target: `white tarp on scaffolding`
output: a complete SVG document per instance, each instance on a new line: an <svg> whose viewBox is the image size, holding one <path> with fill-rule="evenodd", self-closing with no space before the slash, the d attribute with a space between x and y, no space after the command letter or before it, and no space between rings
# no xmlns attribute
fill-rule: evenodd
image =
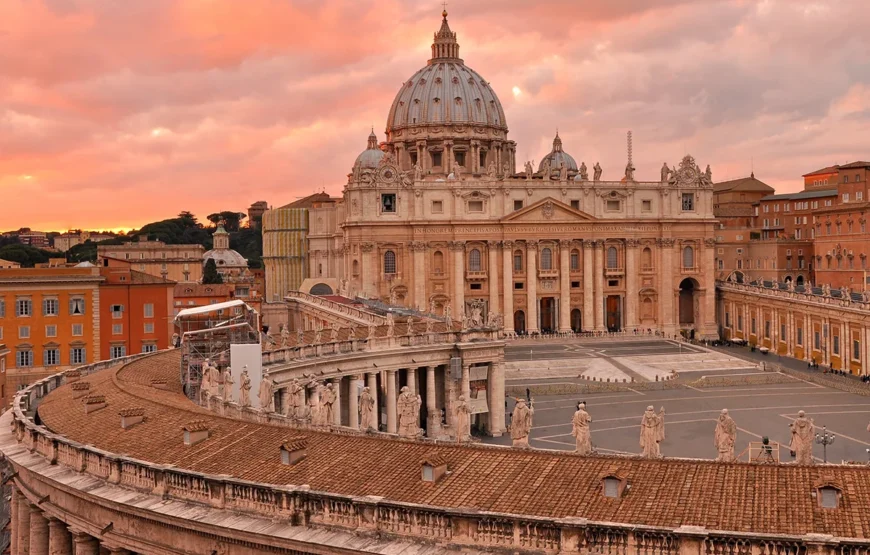
<svg viewBox="0 0 870 555"><path fill-rule="evenodd" d="M176 316L176 320L196 315L207 314L211 312L239 307L246 306L249 311L256 312L242 300L237 299L220 303L212 304L200 307L190 308L181 310Z"/></svg>

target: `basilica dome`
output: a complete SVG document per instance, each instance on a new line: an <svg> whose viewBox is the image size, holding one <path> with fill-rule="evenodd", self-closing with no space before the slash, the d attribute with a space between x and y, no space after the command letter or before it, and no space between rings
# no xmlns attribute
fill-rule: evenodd
<svg viewBox="0 0 870 555"><path fill-rule="evenodd" d="M359 164L360 168L377 168L381 160L384 156L384 152L378 147L377 137L372 129L370 136L369 134L367 148L356 158L355 165Z"/></svg>
<svg viewBox="0 0 870 555"><path fill-rule="evenodd" d="M388 118L386 131L389 135L398 130L408 128L466 124L475 127L495 128L501 132L507 132L504 111L495 93L486 80L471 68L467 67L459 56L459 48L455 33L450 30L445 10L440 30L436 33L432 47L432 57L425 66L406 81L394 99Z"/></svg>
<svg viewBox="0 0 870 555"><path fill-rule="evenodd" d="M544 161L545 160L549 159L550 163L550 168L553 170L559 169L563 161L569 171L578 171L578 165L572 156L562 150L562 142L557 132L554 139L552 151L544 157L539 165L538 171L541 171Z"/></svg>

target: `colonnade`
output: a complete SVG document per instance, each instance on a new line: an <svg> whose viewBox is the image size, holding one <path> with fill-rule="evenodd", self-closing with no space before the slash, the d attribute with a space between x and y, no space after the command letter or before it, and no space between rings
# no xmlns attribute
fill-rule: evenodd
<svg viewBox="0 0 870 555"><path fill-rule="evenodd" d="M74 555L98 555L103 552L119 555L128 555L134 552L109 543L104 542L84 531L78 529L47 513L36 503L32 502L13 484L11 502L10 551L11 555Z"/></svg>

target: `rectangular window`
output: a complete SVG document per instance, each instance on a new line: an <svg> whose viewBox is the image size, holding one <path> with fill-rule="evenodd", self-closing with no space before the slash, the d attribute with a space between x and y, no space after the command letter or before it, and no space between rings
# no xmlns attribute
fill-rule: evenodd
<svg viewBox="0 0 870 555"><path fill-rule="evenodd" d="M30 326L19 326L19 331L18 335L19 339L26 339L30 338Z"/></svg>
<svg viewBox="0 0 870 555"><path fill-rule="evenodd" d="M620 201L618 200L607 200L606 203L606 210L609 211L614 212L618 212L620 209Z"/></svg>
<svg viewBox="0 0 870 555"><path fill-rule="evenodd" d="M45 349L43 355L43 366L56 366L60 364L59 350L55 348L50 349Z"/></svg>
<svg viewBox="0 0 870 555"><path fill-rule="evenodd" d="M45 333L46 337L57 337L57 326L55 325L48 325L47 324Z"/></svg>
<svg viewBox="0 0 870 555"><path fill-rule="evenodd" d="M814 333L814 346L815 350L820 350L820 343L821 343L820 339L820 334L817 330Z"/></svg>
<svg viewBox="0 0 870 555"><path fill-rule="evenodd" d="M652 212L652 201L650 200L643 200L642 203L642 212L643 212L647 213Z"/></svg>
<svg viewBox="0 0 870 555"><path fill-rule="evenodd" d="M839 339L840 339L838 335L834 335L832 345L833 343L833 354L838 355L840 354L840 343Z"/></svg>
<svg viewBox="0 0 870 555"><path fill-rule="evenodd" d="M578 289L580 288L580 282L578 281L572 281L571 284L571 288Z"/></svg>
<svg viewBox="0 0 870 555"><path fill-rule="evenodd" d="M786 341L787 332L786 334L786 326L783 324L781 324L780 335L779 339L782 343Z"/></svg>
<svg viewBox="0 0 870 555"><path fill-rule="evenodd" d="M148 303L144 304L144 317L147 318L153 318L154 316L154 307L153 303Z"/></svg>
<svg viewBox="0 0 870 555"><path fill-rule="evenodd" d="M149 334L153 334L154 332L154 323L150 322L146 322L144 325L144 333Z"/></svg>
<svg viewBox="0 0 870 555"><path fill-rule="evenodd" d="M571 208L572 208L576 210L580 210L580 201L578 200L571 200L570 203Z"/></svg>
<svg viewBox="0 0 870 555"><path fill-rule="evenodd" d="M797 345L802 346L803 346L803 331L802 327L798 327L796 330L796 341Z"/></svg>
<svg viewBox="0 0 870 555"><path fill-rule="evenodd" d="M434 213L438 214L443 213L443 201L439 200L436 200L432 201L432 213Z"/></svg>
<svg viewBox="0 0 870 555"><path fill-rule="evenodd" d="M756 318L754 317L752 318L751 319L751 332L752 334L756 334Z"/></svg>
<svg viewBox="0 0 870 555"><path fill-rule="evenodd" d="M381 209L382 213L395 213L397 209L396 204L396 194L393 193L381 194Z"/></svg>
<svg viewBox="0 0 870 555"><path fill-rule="evenodd" d="M482 284L480 283L473 283L471 284L470 285L470 289L473 290L482 290Z"/></svg>
<svg viewBox="0 0 870 555"><path fill-rule="evenodd" d="M517 211L523 208L523 201L521 200L515 200L513 201L514 211Z"/></svg>
<svg viewBox="0 0 870 555"><path fill-rule="evenodd" d="M579 253L577 252L571 252L570 257L570 270L574 271L579 270Z"/></svg>
<svg viewBox="0 0 870 555"><path fill-rule="evenodd" d="M771 326L771 322L769 321L765 321L764 324L764 336L765 340L770 338Z"/></svg>
<svg viewBox="0 0 870 555"><path fill-rule="evenodd" d="M694 211L694 193L682 193L682 211Z"/></svg>
<svg viewBox="0 0 870 555"><path fill-rule="evenodd" d="M484 205L482 200L472 200L468 202L467 209L469 213L482 213L484 209Z"/></svg>
<svg viewBox="0 0 870 555"><path fill-rule="evenodd" d="M122 318L124 309L124 305L111 305L110 309L111 309L113 319L118 319Z"/></svg>
<svg viewBox="0 0 870 555"><path fill-rule="evenodd" d="M731 319L730 314L731 313L727 312L725 314L725 327L731 328Z"/></svg>
<svg viewBox="0 0 870 555"><path fill-rule="evenodd" d="M43 299L43 316L56 316L58 313L58 300L55 298Z"/></svg>
<svg viewBox="0 0 870 555"><path fill-rule="evenodd" d="M144 344L142 347L142 352L145 353L149 353L156 352L158 347L154 344Z"/></svg>
<svg viewBox="0 0 870 555"><path fill-rule="evenodd" d="M861 359L860 352L860 341L858 340L853 340L852 357L852 359L858 361Z"/></svg>
<svg viewBox="0 0 870 555"><path fill-rule="evenodd" d="M110 349L110 355L111 359L120 358L126 356L126 345L113 345Z"/></svg>
<svg viewBox="0 0 870 555"><path fill-rule="evenodd" d="M739 314L738 313L737 322L737 327L738 331L743 331L743 316Z"/></svg>
<svg viewBox="0 0 870 555"><path fill-rule="evenodd" d="M85 312L85 299L80 297L70 298L69 305L69 311L70 315L83 315Z"/></svg>
<svg viewBox="0 0 870 555"><path fill-rule="evenodd" d="M856 192L855 193L855 200L858 201L862 201L863 199L863 191L858 191Z"/></svg>
<svg viewBox="0 0 870 555"><path fill-rule="evenodd" d="M82 347L73 347L70 351L70 364L75 365L81 365L86 363L85 354L85 349Z"/></svg>
<svg viewBox="0 0 870 555"><path fill-rule="evenodd" d="M842 202L846 203L849 202L849 193L843 193L842 196Z"/></svg>
<svg viewBox="0 0 870 555"><path fill-rule="evenodd" d="M514 288L517 290L521 290L524 289L524 286L522 282L518 282L514 284Z"/></svg>
<svg viewBox="0 0 870 555"><path fill-rule="evenodd" d="M122 335L123 333L123 324L113 324L112 327L112 334L115 335Z"/></svg>
<svg viewBox="0 0 870 555"><path fill-rule="evenodd" d="M83 325L81 324L73 324L72 327L72 336L77 337L79 337L83 335Z"/></svg>
<svg viewBox="0 0 870 555"><path fill-rule="evenodd" d="M29 299L18 299L16 302L16 316L23 317L28 317L32 315L32 301Z"/></svg>
<svg viewBox="0 0 870 555"><path fill-rule="evenodd" d="M20 350L16 352L16 366L19 368L27 368L33 366L33 352L29 350Z"/></svg>
<svg viewBox="0 0 870 555"><path fill-rule="evenodd" d="M432 165L436 167L440 167L442 164L442 153L440 152L432 152Z"/></svg>

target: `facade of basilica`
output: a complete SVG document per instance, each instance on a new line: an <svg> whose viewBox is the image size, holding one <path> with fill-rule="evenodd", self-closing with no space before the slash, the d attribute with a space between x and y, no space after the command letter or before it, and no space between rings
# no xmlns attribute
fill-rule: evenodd
<svg viewBox="0 0 870 555"><path fill-rule="evenodd" d="M673 334L681 330L699 337L718 337L715 316L713 191L710 168L702 171L691 156L685 156L676 168L662 167L658 180L636 180L630 153L623 177L616 181L605 181L597 161L591 168L567 154L557 133L551 150L535 169L529 161L517 173L516 142L509 140L505 112L489 83L461 60L456 34L450 30L445 12L440 30L435 34L430 61L403 84L388 113L385 143L380 144L374 132L354 164L341 200L311 210L310 267L312 282L336 283L343 294L374 298L460 319L473 313L503 322L506 333L525 333L641 329Z"/></svg>

